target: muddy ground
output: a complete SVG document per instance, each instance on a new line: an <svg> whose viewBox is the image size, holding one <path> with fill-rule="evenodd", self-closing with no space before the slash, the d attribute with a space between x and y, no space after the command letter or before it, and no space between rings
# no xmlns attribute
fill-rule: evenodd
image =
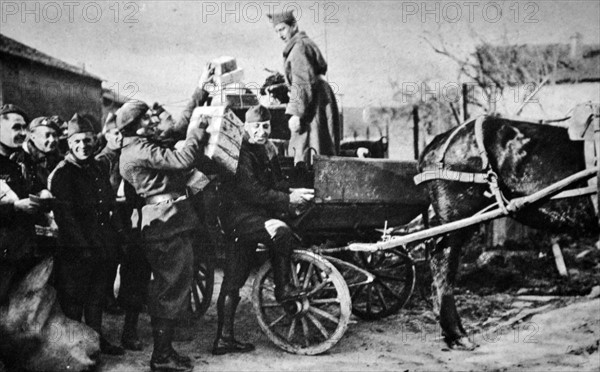
<svg viewBox="0 0 600 372"><path fill-rule="evenodd" d="M370 322L354 318L342 340L323 356L299 356L280 351L259 329L249 301L251 279L246 285L237 318L237 335L256 344L255 352L241 355L211 356L210 351L216 328L216 313L215 302L222 276L221 272L217 271L213 303L207 313L199 320L188 319L178 327L176 348L195 358L195 371L434 371L452 370L595 371L600 370L600 297L591 298L587 295L600 283L600 249L596 248L594 238L575 239L564 236L560 242L571 277L563 278L558 275L547 241L541 239L525 247L506 247L486 263L476 261L481 252L466 250L457 292L458 307L469 335L480 346L472 352L449 350L442 340L435 316L430 307L426 273L421 273L420 283L406 308L386 319ZM105 357L99 371L148 371L151 351L151 334L148 315L143 314L141 321L141 335L146 345L143 352L128 352L125 357ZM108 339L118 342L122 317L109 315L104 323Z"/></svg>

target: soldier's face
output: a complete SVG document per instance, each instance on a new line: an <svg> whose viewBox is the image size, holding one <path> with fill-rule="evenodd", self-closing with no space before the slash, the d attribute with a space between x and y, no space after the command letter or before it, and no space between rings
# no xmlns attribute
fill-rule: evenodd
<svg viewBox="0 0 600 372"><path fill-rule="evenodd" d="M113 148L120 148L122 147L123 137L121 133L118 129L114 128L113 129L107 130L105 134L105 137L107 141L111 146Z"/></svg>
<svg viewBox="0 0 600 372"><path fill-rule="evenodd" d="M57 147L58 143L58 136L55 130L53 128L42 126L34 129L30 134L30 138L33 143L37 149L44 153L49 153L55 151Z"/></svg>
<svg viewBox="0 0 600 372"><path fill-rule="evenodd" d="M295 25L291 26L283 22L278 24L275 27L275 31L281 40L287 43L294 35L296 33L297 29L297 25Z"/></svg>
<svg viewBox="0 0 600 372"><path fill-rule="evenodd" d="M267 142L271 132L271 128L270 121L266 121L262 122L245 123L245 130L248 135L248 141L252 144L258 144L263 145Z"/></svg>
<svg viewBox="0 0 600 372"><path fill-rule="evenodd" d="M84 161L88 159L92 156L93 152L94 142L94 137L93 133L89 132L83 133L77 133L69 137L68 142L70 150L77 160Z"/></svg>
<svg viewBox="0 0 600 372"><path fill-rule="evenodd" d="M21 115L14 113L10 113L8 114L0 115L0 143L10 148L19 148L23 143L27 134L26 127L26 123L24 119Z"/></svg>

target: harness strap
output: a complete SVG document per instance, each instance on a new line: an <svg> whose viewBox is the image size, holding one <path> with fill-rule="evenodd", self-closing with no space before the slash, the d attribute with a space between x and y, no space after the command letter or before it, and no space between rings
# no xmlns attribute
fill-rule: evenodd
<svg viewBox="0 0 600 372"><path fill-rule="evenodd" d="M455 171L437 167L439 168L425 168L422 173L420 173L413 177L414 182L417 186L421 183L437 179L460 182L484 184L488 182L486 177L487 175L483 173L472 173Z"/></svg>
<svg viewBox="0 0 600 372"><path fill-rule="evenodd" d="M491 194L496 200L498 206L504 214L508 214L507 204L498 184L498 176L491 168L488 155L485 148L484 141L483 124L487 117L483 115L474 120L474 130L475 140L482 163L482 170L487 171L486 173L474 173L455 171L444 168L444 161L445 155L452 141L461 130L473 121L468 121L463 123L453 131L446 140L438 157L438 168L427 168L412 178L416 185L424 182L438 179L458 182L484 184L488 184Z"/></svg>

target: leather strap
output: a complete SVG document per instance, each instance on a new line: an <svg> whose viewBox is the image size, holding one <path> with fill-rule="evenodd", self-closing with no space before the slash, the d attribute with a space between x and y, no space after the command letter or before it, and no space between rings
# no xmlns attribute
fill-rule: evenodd
<svg viewBox="0 0 600 372"><path fill-rule="evenodd" d="M488 182L485 173L472 173L455 171L447 169L431 168L426 168L420 173L413 177L414 182L417 186L421 183L433 180L439 179L458 182L486 184Z"/></svg>

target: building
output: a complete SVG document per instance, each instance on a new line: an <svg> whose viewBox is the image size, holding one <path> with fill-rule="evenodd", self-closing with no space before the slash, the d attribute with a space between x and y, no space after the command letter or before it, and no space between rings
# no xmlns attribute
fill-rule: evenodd
<svg viewBox="0 0 600 372"><path fill-rule="evenodd" d="M27 112L31 119L39 116L58 115L66 120L71 118L76 111L95 119L94 124L99 132L102 115L103 92L101 87L102 79L88 72L84 68L71 65L41 52L4 35L0 34L0 103L12 103L21 107Z"/></svg>

